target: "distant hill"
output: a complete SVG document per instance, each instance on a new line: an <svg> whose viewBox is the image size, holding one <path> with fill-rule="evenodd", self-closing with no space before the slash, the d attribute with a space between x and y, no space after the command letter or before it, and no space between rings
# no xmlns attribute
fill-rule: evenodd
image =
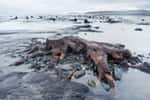
<svg viewBox="0 0 150 100"><path fill-rule="evenodd" d="M146 16L150 16L150 10L129 10L125 11L98 11L88 12L84 14L93 15L131 15L142 16L140 15Z"/></svg>

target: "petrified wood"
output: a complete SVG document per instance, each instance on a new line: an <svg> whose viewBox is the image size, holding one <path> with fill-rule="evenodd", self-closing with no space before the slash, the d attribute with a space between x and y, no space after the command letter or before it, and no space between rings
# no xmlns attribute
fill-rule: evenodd
<svg viewBox="0 0 150 100"><path fill-rule="evenodd" d="M47 38L46 45L46 49L51 52L52 57L51 62L53 64L57 64L60 60L64 59L67 55L71 53L72 54L80 54L84 55L85 61L87 63L91 63L96 66L97 66L97 76L99 80L103 80L107 81L108 84L113 88L115 87L114 80L111 74L111 72L109 68L108 62L119 63L124 62L122 61L127 61L132 56L129 50L125 49L125 46L120 44L112 45L113 44L104 43L100 42L90 41L85 40L78 37L74 37L70 36L71 37L66 37L59 39L54 40L48 39Z"/></svg>

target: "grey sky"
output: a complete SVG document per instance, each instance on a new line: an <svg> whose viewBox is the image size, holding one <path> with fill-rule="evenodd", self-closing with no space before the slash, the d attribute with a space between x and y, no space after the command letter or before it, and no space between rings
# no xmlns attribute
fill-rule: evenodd
<svg viewBox="0 0 150 100"><path fill-rule="evenodd" d="M1 15L6 14L12 15L17 14L42 14L61 13L59 14L70 12L78 12L89 11L112 10L120 10L137 9L150 9L150 1L148 0L0 0L0 13Z"/></svg>

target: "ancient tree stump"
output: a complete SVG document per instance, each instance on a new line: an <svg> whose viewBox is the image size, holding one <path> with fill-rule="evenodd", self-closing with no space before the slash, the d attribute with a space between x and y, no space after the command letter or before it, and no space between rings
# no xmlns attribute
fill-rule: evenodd
<svg viewBox="0 0 150 100"><path fill-rule="evenodd" d="M111 74L111 72L108 65L108 61L109 63L110 61L114 63L120 63L123 61L127 60L132 56L129 50L125 49L125 46L120 44L112 45L114 44L105 43L101 42L89 41L82 39L78 37L74 37L70 36L71 37L66 37L59 39L54 40L48 39L47 38L46 45L46 49L50 51L51 52L52 58L51 63L56 64L65 57L69 54L76 54L74 55L82 54L84 57L87 64L88 62L93 63L96 67L97 65L97 75L99 79L99 80L103 80L107 81L107 82L112 88L115 87L114 82L114 80Z"/></svg>

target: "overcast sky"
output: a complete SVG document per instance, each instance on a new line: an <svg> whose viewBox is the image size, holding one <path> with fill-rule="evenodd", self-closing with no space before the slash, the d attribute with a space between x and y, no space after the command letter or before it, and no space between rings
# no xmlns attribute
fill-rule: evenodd
<svg viewBox="0 0 150 100"><path fill-rule="evenodd" d="M25 14L50 14L54 13L61 14L71 12L77 12L94 11L112 10L122 10L139 9L150 9L150 0L0 0L0 15L4 15Z"/></svg>

